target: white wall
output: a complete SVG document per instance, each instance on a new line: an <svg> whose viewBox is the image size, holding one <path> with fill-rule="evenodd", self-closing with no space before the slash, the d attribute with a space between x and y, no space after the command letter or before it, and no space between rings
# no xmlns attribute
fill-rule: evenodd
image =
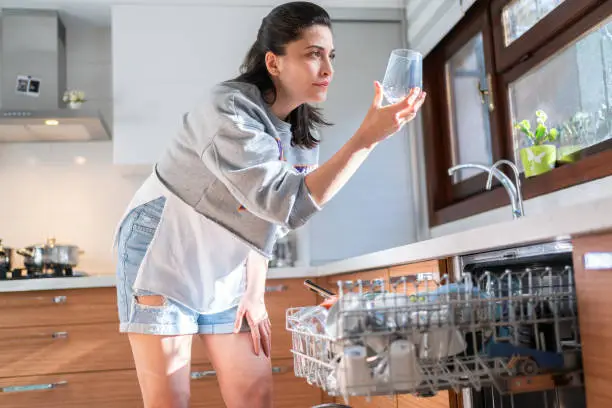
<svg viewBox="0 0 612 408"><path fill-rule="evenodd" d="M255 40L261 20L270 9L263 7L236 8L232 7L160 6L137 6L128 5L112 7L113 45L114 111L115 115L114 140L114 160L116 164L145 165L154 163L161 155L166 145L179 128L183 114L193 108L214 84L238 75L240 65L248 49Z"/></svg>
<svg viewBox="0 0 612 408"><path fill-rule="evenodd" d="M7 246L20 247L44 242L48 237L56 237L59 242L78 245L85 251L78 269L89 273L104 274L114 274L114 260L110 249L114 228L136 188L142 181L143 177L124 177L112 163L112 141L83 143L62 143L0 144L0 237ZM85 26L73 21L65 21L67 40L67 87L85 90L91 108L100 109L107 122L112 126L112 87L110 37L110 28Z"/></svg>

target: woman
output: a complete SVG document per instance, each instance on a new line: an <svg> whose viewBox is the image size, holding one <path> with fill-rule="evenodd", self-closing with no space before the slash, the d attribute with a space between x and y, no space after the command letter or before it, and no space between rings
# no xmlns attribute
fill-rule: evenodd
<svg viewBox="0 0 612 408"><path fill-rule="evenodd" d="M323 207L351 177L378 143L394 133L414 117L426 95L415 88L404 101L381 108L382 93L380 84L376 83L374 101L359 129L331 159L319 166L315 128L326 124L318 110L308 104L324 101L333 75L334 49L329 15L320 7L309 2L293 2L276 7L263 19L256 41L247 55L239 77L215 86L207 99L184 117L183 125L150 176L133 198L118 229L118 304L121 332L128 332L145 407L184 407L188 406L191 340L194 333L201 336L217 375L224 400L228 407L271 407L272 383L270 359L270 326L264 303L265 280L268 261L277 238L302 225Z"/></svg>

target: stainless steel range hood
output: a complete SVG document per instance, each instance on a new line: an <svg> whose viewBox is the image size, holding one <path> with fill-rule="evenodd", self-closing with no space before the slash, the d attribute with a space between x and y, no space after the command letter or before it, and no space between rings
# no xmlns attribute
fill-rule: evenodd
<svg viewBox="0 0 612 408"><path fill-rule="evenodd" d="M62 100L66 87L66 69L65 28L56 11L40 10L2 9L0 15L1 37L0 70L0 142L78 141L101 140L111 139L108 128L99 112L87 109L87 103L80 109L69 109Z"/></svg>

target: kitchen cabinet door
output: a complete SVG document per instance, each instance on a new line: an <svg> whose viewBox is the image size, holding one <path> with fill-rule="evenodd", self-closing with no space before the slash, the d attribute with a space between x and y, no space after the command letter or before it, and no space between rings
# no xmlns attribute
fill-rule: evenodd
<svg viewBox="0 0 612 408"><path fill-rule="evenodd" d="M578 309L578 317L582 347L582 355L586 394L586 400L588 408L608 408L612 399L612 341L612 232L577 237L573 239L574 251L573 258Z"/></svg>
<svg viewBox="0 0 612 408"><path fill-rule="evenodd" d="M49 290L0 293L0 328L13 328L37 326L106 323L116 323L118 329L118 320L116 294L116 288L89 288L83 289Z"/></svg>

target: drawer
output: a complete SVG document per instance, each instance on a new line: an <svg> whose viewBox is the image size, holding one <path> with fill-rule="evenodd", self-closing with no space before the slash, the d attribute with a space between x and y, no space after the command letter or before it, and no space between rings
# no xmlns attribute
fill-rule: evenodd
<svg viewBox="0 0 612 408"><path fill-rule="evenodd" d="M37 407L56 408L66 407L71 408L128 408L142 407L141 395L135 370L113 370L100 372L61 374L7 378L0 379L0 406L15 408ZM309 385L303 380L294 377L291 359L274 363L275 370L274 379L274 407L279 408L287 408L313 406L321 403L322 395L320 390ZM213 371L209 365L194 365L192 369L191 394L191 408L217 408L225 406Z"/></svg>
<svg viewBox="0 0 612 408"><path fill-rule="evenodd" d="M12 328L34 326L48 326L52 325L114 322L118 322L118 315L116 301L116 288L92 288L90 289L78 289L20 292L4 293L0 294L0 328Z"/></svg>
<svg viewBox="0 0 612 408"><path fill-rule="evenodd" d="M396 398L393 396L377 396L369 398L369 401L367 397L355 397L349 398L349 404L351 408L396 408ZM337 398L335 403L344 404L344 398Z"/></svg>
<svg viewBox="0 0 612 408"><path fill-rule="evenodd" d="M274 397L274 408L310 407L323 403L323 393L319 388L309 385L305 379L294 377L293 360L278 360L273 362L273 369L277 371L274 375L273 391Z"/></svg>
<svg viewBox="0 0 612 408"><path fill-rule="evenodd" d="M80 408L84 407L93 408L126 408L143 407L135 370L123 370L119 371L110 371L85 373L7 378L0 379L0 407L21 408L40 407L51 408Z"/></svg>
<svg viewBox="0 0 612 408"><path fill-rule="evenodd" d="M274 408L310 407L322 403L322 390L309 385L305 380L297 378L294 375L292 360L286 359L273 361L273 392ZM196 408L203 408L224 407L216 378L210 371L212 375L196 380L192 380L191 402L190 407Z"/></svg>
<svg viewBox="0 0 612 408"><path fill-rule="evenodd" d="M0 329L0 377L27 376L57 373L70 373L88 371L96 371L126 369L134 368L131 350L127 335L118 332L118 323L103 323L99 324L73 325L61 325L21 328Z"/></svg>
<svg viewBox="0 0 612 408"><path fill-rule="evenodd" d="M143 407L142 399L135 370L111 370L111 371L39 376L20 377L0 379L0 406L4 407L19 408L33 407L60 408L66 407L73 408L134 408ZM208 365L192 366L192 374L198 373L199 377L191 381L192 400L191 407L206 408L215 408L224 406L215 376L207 376L206 373L214 373Z"/></svg>
<svg viewBox="0 0 612 408"><path fill-rule="evenodd" d="M265 299L266 305L272 326L272 358L293 358L290 350L292 345L291 334L286 329L286 309L293 307L308 306L316 305L320 299L317 299L315 293L309 290L303 285L304 279L276 279L267 281Z"/></svg>
<svg viewBox="0 0 612 408"><path fill-rule="evenodd" d="M432 397L416 397L412 395L398 395L398 408L450 408L450 399L448 391L442 391Z"/></svg>

